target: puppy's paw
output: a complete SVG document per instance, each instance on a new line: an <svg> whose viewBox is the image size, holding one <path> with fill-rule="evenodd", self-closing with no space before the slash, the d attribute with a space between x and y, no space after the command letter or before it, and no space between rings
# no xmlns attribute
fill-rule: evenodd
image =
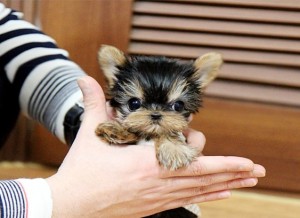
<svg viewBox="0 0 300 218"><path fill-rule="evenodd" d="M125 129L117 122L107 122L99 124L95 131L96 135L98 136L104 141L110 144L123 144L132 143L137 141L137 136L134 134L129 132Z"/></svg>
<svg viewBox="0 0 300 218"><path fill-rule="evenodd" d="M183 144L177 144L173 142L166 140L164 142L157 146L157 158L160 164L166 168L171 170L175 170L188 165L197 158L199 154L199 150L197 148L193 147Z"/></svg>

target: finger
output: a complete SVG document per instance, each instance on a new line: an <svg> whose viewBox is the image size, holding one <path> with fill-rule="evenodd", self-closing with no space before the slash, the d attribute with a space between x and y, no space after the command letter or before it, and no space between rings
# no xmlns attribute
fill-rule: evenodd
<svg viewBox="0 0 300 218"><path fill-rule="evenodd" d="M197 196L209 193L222 191L223 190L229 190L243 188L252 187L258 184L258 179L256 178L247 178L245 179L237 179L216 184L205 186L199 186L195 188L184 189L179 191L174 192L170 192L165 198L176 199L184 197L190 197Z"/></svg>
<svg viewBox="0 0 300 218"><path fill-rule="evenodd" d="M190 123L193 119L193 114L190 114L189 118L188 116L188 122Z"/></svg>
<svg viewBox="0 0 300 218"><path fill-rule="evenodd" d="M204 149L204 146L206 142L206 139L203 133L190 128L187 128L183 133L187 139L187 143L192 146L198 148L200 152Z"/></svg>
<svg viewBox="0 0 300 218"><path fill-rule="evenodd" d="M262 166L255 164L254 169L253 171L240 172L234 173L222 173L206 175L202 176L190 177L178 177L165 179L166 187L166 191L170 192L174 192L182 189L193 188L201 186L206 186L220 183L234 180L238 179L253 178L265 177L265 170Z"/></svg>
<svg viewBox="0 0 300 218"><path fill-rule="evenodd" d="M115 119L116 115L116 113L113 107L112 108L109 102L110 101L107 101L106 104L106 108L108 119L111 120Z"/></svg>
<svg viewBox="0 0 300 218"><path fill-rule="evenodd" d="M105 96L102 89L95 79L92 79L94 78L87 76L85 76L78 79L78 84L83 94L85 111L84 114L82 126L84 126L87 122L89 127L90 126L96 127L99 123L104 121L107 120L106 105Z"/></svg>
<svg viewBox="0 0 300 218"><path fill-rule="evenodd" d="M198 176L211 174L229 172L233 172L252 171L254 168L254 163L250 160L246 158L229 156L202 156L197 158L197 160L192 163L188 166L184 168L179 169L175 171L171 171L163 169L161 171L161 176L162 178L186 176Z"/></svg>
<svg viewBox="0 0 300 218"><path fill-rule="evenodd" d="M164 207L165 209L166 210L172 208L176 208L196 203L199 203L212 201L226 199L230 197L231 195L231 191L227 190L223 190L221 191L203 194L196 196L177 199L173 201L166 203Z"/></svg>

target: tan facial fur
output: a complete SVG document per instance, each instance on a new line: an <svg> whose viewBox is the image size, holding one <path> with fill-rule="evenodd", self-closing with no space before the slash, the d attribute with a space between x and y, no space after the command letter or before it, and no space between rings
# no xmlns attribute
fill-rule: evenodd
<svg viewBox="0 0 300 218"><path fill-rule="evenodd" d="M160 121L154 121L151 119L151 115L154 111L148 110L144 109L140 109L140 110L135 112L128 115L125 120L122 120L124 126L131 132L136 132L150 136L155 137L162 135L166 135L174 133L183 131L187 127L188 123L186 119L180 115L173 112L155 111L156 113L160 113L162 116Z"/></svg>
<svg viewBox="0 0 300 218"><path fill-rule="evenodd" d="M117 66L123 65L126 60L126 58L123 52L112 46L107 45L103 45L100 49L98 55L98 60L105 76L108 82L109 87L112 87L114 84L116 79L115 75L117 72Z"/></svg>
<svg viewBox="0 0 300 218"><path fill-rule="evenodd" d="M221 66L223 62L222 57L219 53L215 53L211 52L213 53L208 53L196 59L194 63L194 66L196 70L195 76L198 78L201 86L201 88L205 88L211 82L215 79Z"/></svg>

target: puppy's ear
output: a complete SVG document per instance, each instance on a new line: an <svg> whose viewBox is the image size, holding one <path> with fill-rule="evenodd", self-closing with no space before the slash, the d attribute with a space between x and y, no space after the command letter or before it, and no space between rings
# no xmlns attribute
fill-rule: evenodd
<svg viewBox="0 0 300 218"><path fill-rule="evenodd" d="M115 83L116 79L116 75L118 74L119 70L118 71L118 66L122 66L126 62L126 58L123 52L112 46L106 45L102 45L98 53L98 60L102 70L108 82L109 87L113 87Z"/></svg>
<svg viewBox="0 0 300 218"><path fill-rule="evenodd" d="M205 88L209 83L215 79L221 66L223 62L221 54L217 53L207 53L200 57L195 60L194 63L195 72L194 75L195 79L197 79L199 83L201 88Z"/></svg>

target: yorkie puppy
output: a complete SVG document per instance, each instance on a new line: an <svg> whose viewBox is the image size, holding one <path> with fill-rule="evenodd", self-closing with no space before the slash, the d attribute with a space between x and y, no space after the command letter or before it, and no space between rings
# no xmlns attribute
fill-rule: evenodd
<svg viewBox="0 0 300 218"><path fill-rule="evenodd" d="M110 99L110 105L115 109L116 115L115 120L109 121L99 124L95 132L101 139L110 144L125 144L138 143L142 141L153 141L156 151L156 156L159 164L167 169L174 170L186 166L196 159L199 154L197 148L188 145L182 131L188 127L190 115L196 113L201 105L203 89L215 78L222 63L221 55L216 53L208 53L198 58L193 62L184 62L177 60L164 57L130 56L125 56L123 52L112 46L102 46L99 52L99 61L108 84L108 92ZM178 218L183 217L197 217L195 214L183 208L179 208L167 211L148 217L174 217Z"/></svg>

